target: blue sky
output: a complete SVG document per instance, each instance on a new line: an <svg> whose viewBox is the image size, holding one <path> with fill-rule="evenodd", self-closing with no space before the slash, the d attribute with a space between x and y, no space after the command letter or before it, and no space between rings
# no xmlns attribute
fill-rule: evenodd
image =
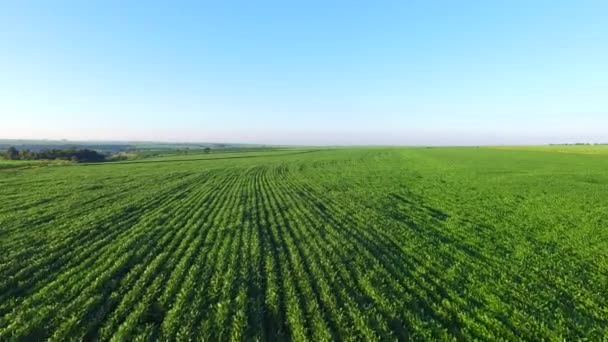
<svg viewBox="0 0 608 342"><path fill-rule="evenodd" d="M0 138L36 138L86 140L143 140L243 142L277 144L520 144L586 141L608 143L608 1L338 1L26 1L3 1L0 5Z"/></svg>

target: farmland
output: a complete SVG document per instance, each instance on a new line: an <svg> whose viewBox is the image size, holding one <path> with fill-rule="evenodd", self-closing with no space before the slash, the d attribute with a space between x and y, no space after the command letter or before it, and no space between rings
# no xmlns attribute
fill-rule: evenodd
<svg viewBox="0 0 608 342"><path fill-rule="evenodd" d="M549 150L476 148L311 148L293 150L176 156L119 163L59 165L0 169L0 340L78 339L93 340L366 340L547 340L608 339L608 159L605 153L560 153Z"/></svg>

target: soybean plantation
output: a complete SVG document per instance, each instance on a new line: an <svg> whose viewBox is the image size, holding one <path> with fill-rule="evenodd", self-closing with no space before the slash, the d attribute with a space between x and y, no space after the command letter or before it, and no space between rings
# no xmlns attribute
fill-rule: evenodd
<svg viewBox="0 0 608 342"><path fill-rule="evenodd" d="M312 148L308 149L184 156L118 163L27 166L0 169L0 341L70 340L109 341L203 340L321 341L336 340L608 340L608 158L605 153L560 153L552 150L471 148Z"/></svg>

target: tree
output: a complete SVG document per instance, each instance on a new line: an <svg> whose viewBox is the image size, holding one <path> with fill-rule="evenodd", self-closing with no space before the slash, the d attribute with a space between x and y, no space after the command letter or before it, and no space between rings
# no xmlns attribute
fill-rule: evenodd
<svg viewBox="0 0 608 342"><path fill-rule="evenodd" d="M208 147L207 146L204 150L204 153L210 153L211 149Z"/></svg>
<svg viewBox="0 0 608 342"><path fill-rule="evenodd" d="M19 159L24 160L29 160L33 159L33 152L28 149L21 149L23 150L19 150Z"/></svg>
<svg viewBox="0 0 608 342"><path fill-rule="evenodd" d="M105 155L104 155L93 150L84 149L82 150L77 150L70 153L70 155L73 161L80 162L101 162L105 161Z"/></svg>
<svg viewBox="0 0 608 342"><path fill-rule="evenodd" d="M19 159L19 151L14 147L12 146L8 148L6 154L6 158L10 160L14 160Z"/></svg>

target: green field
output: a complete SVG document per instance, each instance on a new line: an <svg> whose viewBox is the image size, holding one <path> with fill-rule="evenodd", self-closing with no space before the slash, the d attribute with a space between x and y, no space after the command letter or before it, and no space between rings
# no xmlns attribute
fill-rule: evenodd
<svg viewBox="0 0 608 342"><path fill-rule="evenodd" d="M590 154L515 148L324 148L169 157L130 162L0 169L0 340L188 340L405 340L608 340L608 156L604 153Z"/></svg>

